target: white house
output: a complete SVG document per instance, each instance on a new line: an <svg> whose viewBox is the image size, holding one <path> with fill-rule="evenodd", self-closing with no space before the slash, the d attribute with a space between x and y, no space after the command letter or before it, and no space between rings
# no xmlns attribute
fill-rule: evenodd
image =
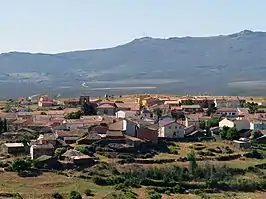
<svg viewBox="0 0 266 199"><path fill-rule="evenodd" d="M230 120L226 118L222 120L219 123L219 127L222 128L225 126L231 128L235 127L238 131L245 129L250 129L250 123L249 121L244 119L240 120L235 120L237 119L231 120Z"/></svg>
<svg viewBox="0 0 266 199"><path fill-rule="evenodd" d="M124 111L120 110L115 113L117 119L118 118L126 118L131 117L136 115L136 111Z"/></svg>
<svg viewBox="0 0 266 199"><path fill-rule="evenodd" d="M183 138L185 134L185 126L175 121L171 121L171 122L163 124L160 125L159 130L159 137L163 137L176 138Z"/></svg>

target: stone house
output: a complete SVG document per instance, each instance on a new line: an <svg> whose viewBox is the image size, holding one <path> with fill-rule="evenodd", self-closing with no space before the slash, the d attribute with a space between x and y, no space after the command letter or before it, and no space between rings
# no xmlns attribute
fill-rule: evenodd
<svg viewBox="0 0 266 199"><path fill-rule="evenodd" d="M26 149L23 143L4 143L2 147L2 149L3 153L15 155L18 155L25 154L26 150Z"/></svg>
<svg viewBox="0 0 266 199"><path fill-rule="evenodd" d="M174 120L173 121L162 123L160 124L159 129L159 137L163 137L176 138L183 138L185 134L185 126L181 124Z"/></svg>
<svg viewBox="0 0 266 199"><path fill-rule="evenodd" d="M48 143L49 144L41 144L31 145L30 150L31 159L35 159L41 156L45 155L49 156L53 156L54 154L54 146L52 144Z"/></svg>
<svg viewBox="0 0 266 199"><path fill-rule="evenodd" d="M98 105L97 110L97 114L100 115L109 115L114 116L117 110L117 107L115 103L102 103Z"/></svg>

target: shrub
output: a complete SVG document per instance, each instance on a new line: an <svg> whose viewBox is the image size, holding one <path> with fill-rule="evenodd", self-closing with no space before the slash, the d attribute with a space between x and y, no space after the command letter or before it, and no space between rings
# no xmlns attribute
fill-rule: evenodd
<svg viewBox="0 0 266 199"><path fill-rule="evenodd" d="M70 199L82 199L82 197L80 193L76 191L71 191L69 198Z"/></svg>
<svg viewBox="0 0 266 199"><path fill-rule="evenodd" d="M63 199L63 196L61 195L57 192L56 192L52 194L52 199Z"/></svg>
<svg viewBox="0 0 266 199"><path fill-rule="evenodd" d="M149 190L148 193L148 198L151 199L161 199L162 197L162 195L154 190Z"/></svg>
<svg viewBox="0 0 266 199"><path fill-rule="evenodd" d="M94 196L93 191L91 189L87 188L84 193L85 193L86 196Z"/></svg>

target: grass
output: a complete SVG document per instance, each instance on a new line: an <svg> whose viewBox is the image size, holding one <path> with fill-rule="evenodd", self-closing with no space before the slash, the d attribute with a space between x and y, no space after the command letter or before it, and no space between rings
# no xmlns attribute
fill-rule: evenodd
<svg viewBox="0 0 266 199"><path fill-rule="evenodd" d="M0 192L7 193L17 193L17 192L21 194L23 198L51 198L52 193L57 192L65 196L66 196L71 192L69 191L75 190L83 194L86 189L89 188L92 190L95 195L94 198L101 198L114 190L110 187L102 187L95 184L89 181L83 179L75 178L76 177L70 178L62 175L58 175L54 173L45 173L39 177L27 178L22 178L17 176L16 173L2 172L0 180Z"/></svg>

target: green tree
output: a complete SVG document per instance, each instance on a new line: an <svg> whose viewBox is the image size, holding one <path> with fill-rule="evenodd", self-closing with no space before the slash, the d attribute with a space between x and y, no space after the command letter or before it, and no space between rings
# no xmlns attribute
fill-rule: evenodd
<svg viewBox="0 0 266 199"><path fill-rule="evenodd" d="M192 150L187 154L187 158L190 164L189 163L189 168L192 175L194 176L197 168L197 164L194 150Z"/></svg>
<svg viewBox="0 0 266 199"><path fill-rule="evenodd" d="M201 121L199 126L200 128L200 129L204 130L206 127L206 122L205 121Z"/></svg>
<svg viewBox="0 0 266 199"><path fill-rule="evenodd" d="M251 114L253 114L257 112L259 107L257 103L251 102L252 103L248 102L246 105L246 107L248 107L250 115Z"/></svg>
<svg viewBox="0 0 266 199"><path fill-rule="evenodd" d="M229 127L225 126L224 125L221 131L221 138L223 139L227 139L227 133L229 129Z"/></svg>
<svg viewBox="0 0 266 199"><path fill-rule="evenodd" d="M194 105L193 101L190 99L184 101L183 100L182 105Z"/></svg>
<svg viewBox="0 0 266 199"><path fill-rule="evenodd" d="M207 121L207 125L210 129L211 127L215 127L219 126L219 119L210 119Z"/></svg>
<svg viewBox="0 0 266 199"><path fill-rule="evenodd" d="M85 193L86 196L94 196L93 191L91 189L87 188L84 193Z"/></svg>
<svg viewBox="0 0 266 199"><path fill-rule="evenodd" d="M66 119L78 119L82 116L82 112L80 111L75 112L68 113L63 117Z"/></svg>
<svg viewBox="0 0 266 199"><path fill-rule="evenodd" d="M92 104L93 103L87 102L86 102L82 105L81 109L81 113L84 115L97 115L97 112Z"/></svg>
<svg viewBox="0 0 266 199"><path fill-rule="evenodd" d="M162 115L163 111L160 109L158 108L153 111L155 115L156 114L158 117L158 118L162 117Z"/></svg>
<svg viewBox="0 0 266 199"><path fill-rule="evenodd" d="M80 193L76 191L71 191L69 199L82 199L82 197Z"/></svg>
<svg viewBox="0 0 266 199"><path fill-rule="evenodd" d="M239 138L237 131L237 130L234 126L233 128L229 128L229 130L228 130L226 135L226 139L231 140L235 140Z"/></svg>
<svg viewBox="0 0 266 199"><path fill-rule="evenodd" d="M11 167L13 171L17 171L18 172L28 170L32 167L32 163L33 163L31 159L29 158L19 158L17 159L16 159L12 162Z"/></svg>
<svg viewBox="0 0 266 199"><path fill-rule="evenodd" d="M177 120L180 119L185 120L185 116L184 112L175 110L172 110L171 112L171 116L175 119Z"/></svg>

